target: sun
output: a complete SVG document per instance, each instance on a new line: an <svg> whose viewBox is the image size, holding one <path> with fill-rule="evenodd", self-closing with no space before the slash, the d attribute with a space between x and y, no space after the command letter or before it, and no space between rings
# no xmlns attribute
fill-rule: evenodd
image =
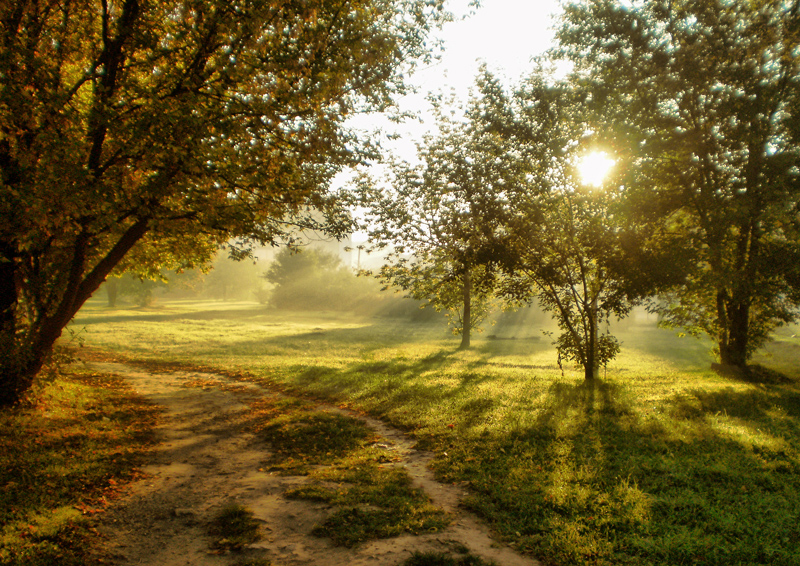
<svg viewBox="0 0 800 566"><path fill-rule="evenodd" d="M614 166L616 162L604 152L595 151L584 155L578 162L577 166L581 179L584 184L600 187L603 183Z"/></svg>

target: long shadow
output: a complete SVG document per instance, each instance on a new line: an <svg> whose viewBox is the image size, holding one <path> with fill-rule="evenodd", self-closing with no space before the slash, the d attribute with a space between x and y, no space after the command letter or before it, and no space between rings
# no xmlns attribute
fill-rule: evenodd
<svg viewBox="0 0 800 566"><path fill-rule="evenodd" d="M479 494L468 503L512 537L519 532L518 543L541 557L564 563L582 562L593 558L586 549L604 547L606 561L616 554L644 557L646 563L682 563L729 564L733 562L788 564L797 559L796 549L786 548L780 541L797 539L796 509L800 501L800 424L800 394L794 390L776 387L751 393L732 389L713 392L696 391L673 398L648 415L641 405L628 398L623 386L600 381L595 383L553 383L532 426L504 434L486 436L483 445L468 447L453 459L478 458L484 478L467 466L449 465L450 478L470 482ZM743 428L766 437L738 437L736 431ZM520 476L527 477L522 491L510 491L507 486L520 486ZM718 419L727 410L726 420Z"/></svg>
<svg viewBox="0 0 800 566"><path fill-rule="evenodd" d="M252 309L230 310L226 309L185 312L172 312L145 314L146 313L112 316L99 315L91 316L78 316L73 320L72 325L83 326L102 323L135 322L156 322L182 320L225 320L248 319L266 316L272 312L265 307Z"/></svg>

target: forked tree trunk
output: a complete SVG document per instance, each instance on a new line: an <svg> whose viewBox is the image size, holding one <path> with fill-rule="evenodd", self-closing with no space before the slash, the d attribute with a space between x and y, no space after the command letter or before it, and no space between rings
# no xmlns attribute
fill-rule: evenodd
<svg viewBox="0 0 800 566"><path fill-rule="evenodd" d="M463 305L462 328L462 340L459 349L468 349L471 344L471 294L472 288L470 271L466 268L463 278Z"/></svg>
<svg viewBox="0 0 800 566"><path fill-rule="evenodd" d="M11 306L12 320L0 326L0 408L14 405L31 386L64 329L81 307L101 285L112 270L147 232L149 219L143 218L138 220L127 229L108 253L90 270L86 271L85 260L89 238L85 235L79 235L74 242L72 262L67 268L69 275L65 288L58 304L50 315L34 321L28 328L24 336L20 336L16 330L23 325L16 322L15 306Z"/></svg>

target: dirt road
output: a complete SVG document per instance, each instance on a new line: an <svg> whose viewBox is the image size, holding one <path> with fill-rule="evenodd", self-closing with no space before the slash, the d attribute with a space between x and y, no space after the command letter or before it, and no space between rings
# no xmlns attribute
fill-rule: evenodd
<svg viewBox="0 0 800 566"><path fill-rule="evenodd" d="M538 563L492 541L484 524L458 506L464 494L459 488L436 482L428 467L432 455L414 449L411 439L379 421L358 416L385 438L388 448L435 504L454 516L448 529L430 535L410 535L370 542L351 549L334 546L328 539L309 536L314 525L323 521L329 508L328 504L286 499L282 493L309 480L304 476L282 476L258 470L269 455L269 445L248 430L249 402L264 395L266 391L251 383L234 381L222 376L187 372L152 373L119 363L93 363L95 370L124 376L139 394L164 408L164 417L158 429L158 441L149 464L143 469L147 477L133 484L128 494L108 511L100 529L117 564L164 566L231 566L247 559L264 558L276 566L356 566L399 565L415 551L448 551L465 547L473 554L503 566L534 566ZM209 546L205 525L218 509L231 501L244 504L262 524L266 537L235 555L215 554ZM185 387L189 382L220 382L224 387Z"/></svg>

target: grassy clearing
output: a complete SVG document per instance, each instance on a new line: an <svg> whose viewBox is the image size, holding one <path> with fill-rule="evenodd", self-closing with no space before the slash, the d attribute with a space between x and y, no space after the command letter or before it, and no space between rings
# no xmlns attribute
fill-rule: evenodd
<svg viewBox="0 0 800 566"><path fill-rule="evenodd" d="M443 326L326 315L312 316L270 312L257 305L236 304L229 310L185 303L166 304L156 313L107 311L98 303L88 305L75 326L86 328L86 342L139 359L182 364L200 364L248 374L250 378L374 414L412 432L422 445L436 452L435 469L442 480L467 484L472 494L467 504L490 521L496 531L510 543L552 564L710 564L795 565L800 563L800 367L800 344L796 328L784 331L757 362L773 371L762 372L765 379L748 382L710 372L709 345L639 323L618 332L624 350L595 387L584 384L579 372L557 370L554 351L537 327L495 327L495 339L476 339L474 349L461 353ZM320 478L320 489L306 497L346 498L328 485L338 478ZM356 459L340 471L354 473Z"/></svg>
<svg viewBox="0 0 800 566"><path fill-rule="evenodd" d="M95 537L93 526L95 517L117 494L124 484L137 476L136 467L143 459L143 449L151 439L155 410L130 394L116 378L84 372L49 379L29 395L25 404L11 411L0 413L0 565L82 565L88 563L87 554Z"/></svg>

